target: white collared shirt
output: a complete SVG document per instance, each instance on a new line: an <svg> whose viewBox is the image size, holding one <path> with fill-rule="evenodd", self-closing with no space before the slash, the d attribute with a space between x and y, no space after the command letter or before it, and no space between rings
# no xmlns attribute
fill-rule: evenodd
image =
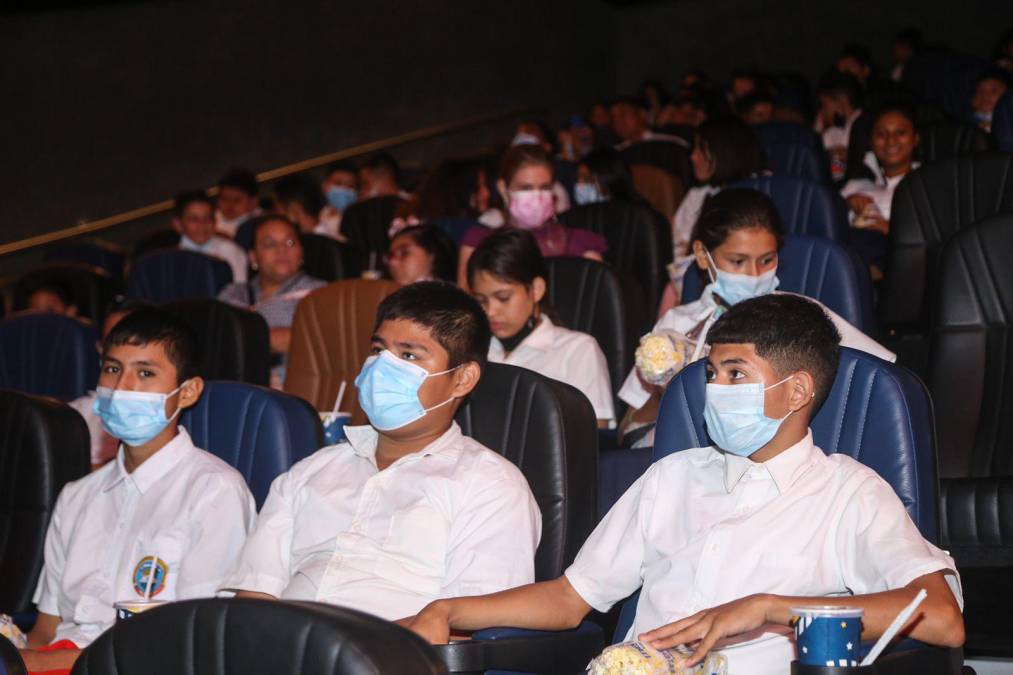
<svg viewBox="0 0 1013 675"><path fill-rule="evenodd" d="M247 278L247 272L249 261L247 255L239 245L224 237L213 235L204 245L198 245L184 235L180 240L179 248L183 250L190 250L220 259L228 263L233 275L233 282L245 282Z"/></svg>
<svg viewBox="0 0 1013 675"><path fill-rule="evenodd" d="M703 329L699 335L699 342L705 342L709 329L717 319L716 312L718 305L712 294L713 284L708 284L698 300L669 309L655 325L652 331L671 330L686 334L702 323ZM834 324L841 336L840 345L862 351L890 362L896 361L896 355L853 326L846 320L816 300L807 296L802 296L819 305L823 309ZM650 399L651 391L640 378L635 367L632 368L619 392L619 398L634 408L639 409Z"/></svg>
<svg viewBox="0 0 1013 675"><path fill-rule="evenodd" d="M115 460L78 481L67 484L60 493L46 537L44 567L34 597L40 612L61 617L53 640L69 639L82 649L115 622L114 602L142 599L147 588L152 557L159 561L151 586L151 598L171 601L213 596L225 574L234 564L256 515L254 500L241 475L224 461L194 446L186 430L180 426L177 436L130 473L124 469L122 447Z"/></svg>
<svg viewBox="0 0 1013 675"><path fill-rule="evenodd" d="M548 317L543 315L534 330L507 356L501 342L493 336L487 357L489 361L523 367L573 386L585 394L592 404L597 419L614 423L615 415L608 366L604 355L595 338L587 334L554 325Z"/></svg>
<svg viewBox="0 0 1013 675"><path fill-rule="evenodd" d="M642 585L632 636L701 611L755 593L816 597L866 594L901 588L919 576L943 570L957 601L963 603L955 563L946 553L924 540L890 485L869 468L842 454L825 455L813 442L811 432L804 439L763 464L707 447L677 452L654 463L621 498L589 537L566 575L573 588L596 610L605 611ZM794 650L786 627L772 626L728 641L729 672L761 675L786 672ZM763 637L754 644L741 643Z"/></svg>
<svg viewBox="0 0 1013 675"><path fill-rule="evenodd" d="M541 533L541 514L522 473L510 461L462 434L456 422L442 436L421 451L401 458L380 472L374 459L379 435L371 426L346 427L347 442L321 449L275 480L235 570L222 585L222 590L263 592L284 599L317 601L359 609L390 620L412 616L434 599L491 593L534 581L534 555Z"/></svg>

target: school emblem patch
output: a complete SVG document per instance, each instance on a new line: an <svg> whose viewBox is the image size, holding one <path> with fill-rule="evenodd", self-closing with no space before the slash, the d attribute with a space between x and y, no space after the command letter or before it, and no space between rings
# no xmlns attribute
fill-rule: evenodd
<svg viewBox="0 0 1013 675"><path fill-rule="evenodd" d="M153 556L145 556L138 563L133 573L133 586L135 591L139 596L144 597L149 583L151 587L148 597L153 598L159 594L164 588L169 569L167 563L161 559Z"/></svg>

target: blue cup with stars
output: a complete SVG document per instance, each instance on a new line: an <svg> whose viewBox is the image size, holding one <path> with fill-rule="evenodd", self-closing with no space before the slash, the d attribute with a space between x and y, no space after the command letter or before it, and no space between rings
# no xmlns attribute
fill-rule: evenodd
<svg viewBox="0 0 1013 675"><path fill-rule="evenodd" d="M791 619L795 632L799 665L807 666L836 667L858 667L861 635L861 622L864 612L861 608L834 606L791 607Z"/></svg>

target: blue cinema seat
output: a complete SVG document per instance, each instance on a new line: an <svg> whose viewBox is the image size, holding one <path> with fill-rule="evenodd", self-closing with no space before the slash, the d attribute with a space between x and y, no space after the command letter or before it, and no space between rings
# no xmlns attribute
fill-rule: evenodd
<svg viewBox="0 0 1013 675"><path fill-rule="evenodd" d="M157 304L183 299L216 297L219 291L232 281L231 267L225 261L193 251L174 249L162 249L145 254L134 261L127 279L127 295L131 298L143 300Z"/></svg>
<svg viewBox="0 0 1013 675"><path fill-rule="evenodd" d="M774 175L751 178L736 182L734 186L754 189L767 194L775 204L783 221L785 232L789 234L806 234L824 237L845 244L850 236L846 204L836 191L825 185L806 178Z"/></svg>
<svg viewBox="0 0 1013 675"><path fill-rule="evenodd" d="M81 396L96 386L99 370L99 356L97 352L98 331L91 323L62 315L25 312L12 315L0 321L0 388L16 390L35 395L48 396L64 401L69 401Z"/></svg>
<svg viewBox="0 0 1013 675"><path fill-rule="evenodd" d="M1013 153L1013 91L1008 91L999 101L993 113L991 132L999 150L1006 153Z"/></svg>

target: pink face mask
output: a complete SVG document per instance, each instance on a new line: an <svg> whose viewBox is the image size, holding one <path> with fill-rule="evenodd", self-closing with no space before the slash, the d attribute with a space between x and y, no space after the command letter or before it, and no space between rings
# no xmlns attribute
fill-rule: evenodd
<svg viewBox="0 0 1013 675"><path fill-rule="evenodd" d="M551 190L545 189L532 189L509 192L509 208L511 216L518 226L524 229L536 229L552 218L555 213L554 196Z"/></svg>

